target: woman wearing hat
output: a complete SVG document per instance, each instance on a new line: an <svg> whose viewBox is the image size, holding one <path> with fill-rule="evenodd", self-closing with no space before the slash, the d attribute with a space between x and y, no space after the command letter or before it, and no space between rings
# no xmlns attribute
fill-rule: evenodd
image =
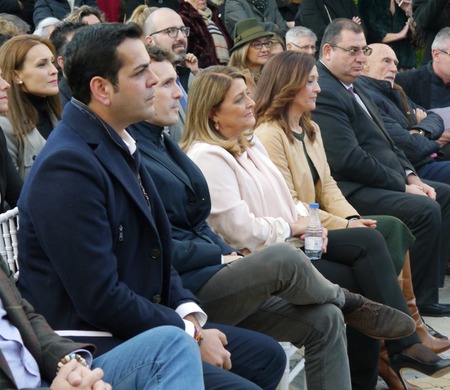
<svg viewBox="0 0 450 390"><path fill-rule="evenodd" d="M236 25L234 41L234 45L230 51L230 60L228 65L236 67L244 74L250 94L253 97L256 90L256 84L263 68L269 58L270 53L270 49L273 43L271 40L274 34L270 32L265 31L262 25L254 18L239 21Z"/></svg>

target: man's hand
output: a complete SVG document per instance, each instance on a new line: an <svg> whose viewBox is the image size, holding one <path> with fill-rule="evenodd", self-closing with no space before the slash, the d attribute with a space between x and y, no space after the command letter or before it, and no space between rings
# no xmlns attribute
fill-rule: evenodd
<svg viewBox="0 0 450 390"><path fill-rule="evenodd" d="M414 111L417 122L419 123L427 117L427 113L423 110L419 108L416 108Z"/></svg>
<svg viewBox="0 0 450 390"><path fill-rule="evenodd" d="M50 387L53 390L106 390L110 390L113 388L108 384L102 380L103 376L103 371L99 368L91 370L75 360L72 360L63 366L62 366Z"/></svg>
<svg viewBox="0 0 450 390"><path fill-rule="evenodd" d="M237 252L233 252L231 253L223 256L224 262L226 264L230 263L234 261L243 257L242 255L238 255Z"/></svg>
<svg viewBox="0 0 450 390"><path fill-rule="evenodd" d="M187 53L184 60L183 65L188 68L189 68L193 75L196 75L199 71L198 59L197 58L194 54L190 53Z"/></svg>
<svg viewBox="0 0 450 390"><path fill-rule="evenodd" d="M405 192L417 195L426 196L434 200L436 199L436 194L434 188L426 184L419 179L416 175L412 174L410 174L407 179L408 179L408 183L405 188Z"/></svg>
<svg viewBox="0 0 450 390"><path fill-rule="evenodd" d="M361 25L361 21L360 17L356 16L354 16L353 18L352 16L352 21L353 21L358 24Z"/></svg>
<svg viewBox="0 0 450 390"><path fill-rule="evenodd" d="M446 131L444 131L439 139L435 141L440 145L440 147L446 146L445 145L450 142L450 133Z"/></svg>
<svg viewBox="0 0 450 390"><path fill-rule="evenodd" d="M203 339L201 343L200 348L202 360L215 366L220 367L226 370L230 370L232 366L231 359L231 353L224 348L227 344L227 340L225 334L216 329L202 329L202 335Z"/></svg>
<svg viewBox="0 0 450 390"><path fill-rule="evenodd" d="M377 224L377 221L372 219L357 219L355 220L349 221L348 226L348 228L365 227L372 228L372 229L376 228Z"/></svg>

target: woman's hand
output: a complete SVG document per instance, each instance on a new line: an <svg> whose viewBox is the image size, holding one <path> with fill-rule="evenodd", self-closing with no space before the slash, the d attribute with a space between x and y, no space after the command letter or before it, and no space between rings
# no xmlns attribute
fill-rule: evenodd
<svg viewBox="0 0 450 390"><path fill-rule="evenodd" d="M231 253L223 256L224 262L226 264L230 263L234 261L243 257L242 255L238 255L237 252L233 252Z"/></svg>
<svg viewBox="0 0 450 390"><path fill-rule="evenodd" d="M307 217L303 217L299 216L295 222L290 224L291 230L291 235L294 237L299 237L305 233L307 227L308 219Z"/></svg>
<svg viewBox="0 0 450 390"><path fill-rule="evenodd" d="M376 228L377 224L377 221L372 219L356 219L348 222L348 228L365 227L372 228Z"/></svg>
<svg viewBox="0 0 450 390"><path fill-rule="evenodd" d="M326 253L327 252L328 234L328 229L322 226L322 253ZM305 240L305 234L300 235L300 239Z"/></svg>

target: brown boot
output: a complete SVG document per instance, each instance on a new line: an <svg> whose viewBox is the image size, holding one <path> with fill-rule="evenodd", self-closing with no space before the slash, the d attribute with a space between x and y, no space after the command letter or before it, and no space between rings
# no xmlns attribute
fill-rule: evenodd
<svg viewBox="0 0 450 390"><path fill-rule="evenodd" d="M378 373L379 375L384 381L390 390L415 390L421 390L421 388L405 381L407 389L404 386L402 382L393 369L389 365L388 355L385 346L384 341L381 341L379 364Z"/></svg>
<svg viewBox="0 0 450 390"><path fill-rule="evenodd" d="M441 353L450 349L450 340L438 338L433 336L428 332L427 328L422 319L418 310L412 284L409 254L409 251L406 256L404 266L402 272L403 276L403 280L401 284L403 286L402 290L410 312L412 317L416 323L416 331L423 345L424 345L435 353Z"/></svg>

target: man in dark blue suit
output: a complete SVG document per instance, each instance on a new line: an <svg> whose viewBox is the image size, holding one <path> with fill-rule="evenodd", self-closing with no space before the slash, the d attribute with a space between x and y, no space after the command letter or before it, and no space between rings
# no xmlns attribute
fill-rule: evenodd
<svg viewBox="0 0 450 390"><path fill-rule="evenodd" d="M62 119L36 161L36 165L23 190L19 203L21 227L19 237L19 246L21 273L19 284L23 294L47 319L55 330L65 330L64 335L95 343L102 353L144 331L162 325L174 325L184 330L197 340L202 354L205 386L210 389L275 389L285 368L285 354L277 342L258 333L226 326L204 329L206 316L192 293L182 287L181 280L171 264L171 232L167 217L153 182L140 162L134 141L124 129L132 123L149 118L153 112L154 89L157 79L149 67L150 61L142 40L142 31L136 25L102 24L81 29L65 49L65 72L74 97L66 106Z"/></svg>

